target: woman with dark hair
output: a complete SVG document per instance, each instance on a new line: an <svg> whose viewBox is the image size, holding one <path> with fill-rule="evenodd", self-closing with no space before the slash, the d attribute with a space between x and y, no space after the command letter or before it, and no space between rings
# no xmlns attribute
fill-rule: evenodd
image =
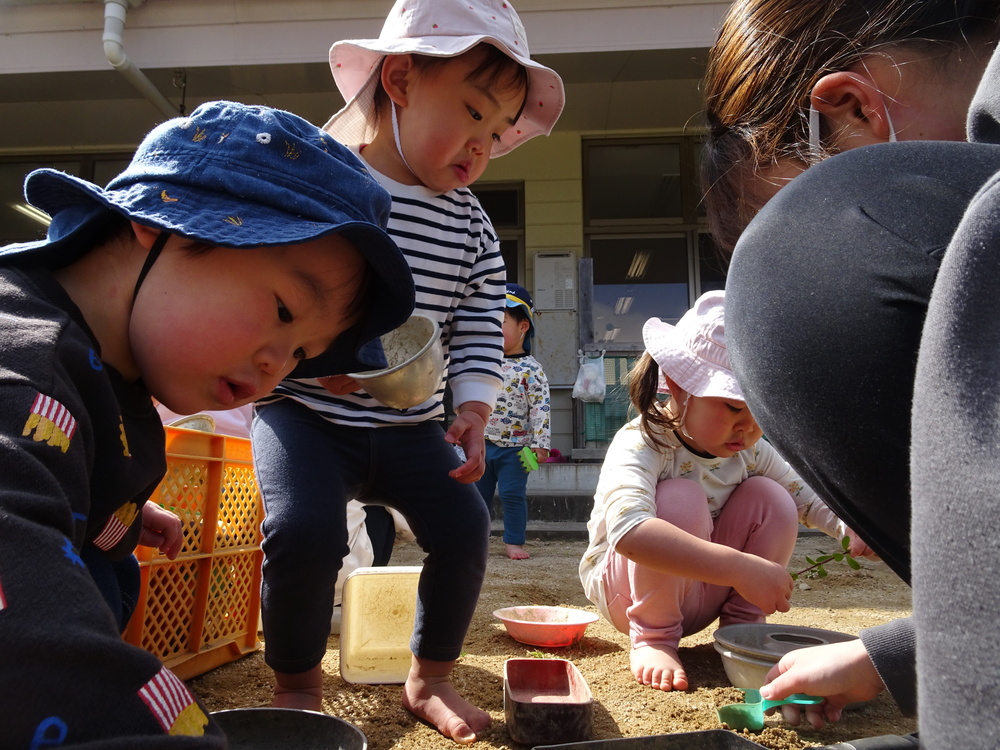
<svg viewBox="0 0 1000 750"><path fill-rule="evenodd" d="M708 130L702 162L704 195L713 238L730 253L743 229L761 207L783 184L823 157L858 146L896 140L965 140L965 116L997 36L1000 6L995 0L738 0L732 4L710 53L704 85Z"/></svg>
<svg viewBox="0 0 1000 750"><path fill-rule="evenodd" d="M706 174L715 188L729 184L731 205L726 200L709 200L709 215L723 223L739 208L749 224L736 241L726 286L730 357L748 404L770 441L848 525L907 582L913 553L914 616L861 632L861 640L850 643L799 650L782 658L761 693L771 700L797 691L823 695L828 699L819 709L806 709L813 725L837 719L846 703L868 699L887 687L904 713L914 713L920 696L920 741L924 747L996 747L996 739L971 719L1000 700L999 666L991 654L999 599L992 567L975 575L980 586L970 587L968 576L994 547L992 499L1000 470L995 458L996 410L991 407L993 386L974 380L985 371L990 338L970 338L970 331L992 332L993 317L982 317L982 306L946 307L941 300L935 317L926 318L933 291L936 300L956 299L955 291L974 293L975 274L950 275L949 299L935 287L942 262L955 266L956 247L977 258L994 256L995 245L985 229L1000 223L1000 211L982 197L1000 172L1000 58L995 53L984 74L1000 8L997 3L962 0L795 2L794 5L836 10L851 5L873 19L894 11L915 22L923 19L905 41L885 37L849 70L817 70L805 95L788 111L796 114L773 131L768 152L744 138L759 127L739 117L760 104L750 96L740 112L709 101L712 134ZM757 18L761 41L776 35L778 48L819 46L827 38L813 29L780 29ZM968 119L968 140L946 142L946 117L966 119L960 101L976 96ZM796 58L780 54L782 76L804 77ZM954 621L960 608L977 606L977 614L961 625ZM774 9L787 5L781 0L739 4ZM816 94L825 78L844 85ZM916 394L917 353L925 376ZM739 38L728 24L719 40ZM973 72L981 77L977 91L968 81ZM939 92L909 99L910 91Z"/></svg>

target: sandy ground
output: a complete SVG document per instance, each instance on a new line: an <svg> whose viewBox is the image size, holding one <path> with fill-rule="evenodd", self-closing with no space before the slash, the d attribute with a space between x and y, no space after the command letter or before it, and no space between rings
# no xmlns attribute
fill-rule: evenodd
<svg viewBox="0 0 1000 750"><path fill-rule="evenodd" d="M715 626L681 641L681 656L692 684L688 691L666 693L636 684L628 669L628 639L602 619L590 626L580 644L560 649L540 649L515 642L491 613L499 607L519 605L564 605L596 611L583 595L577 576L577 564L586 544L582 541L529 541L530 561L511 561L504 556L502 543L494 537L486 583L454 678L461 692L492 715L493 725L474 745L479 748L524 748L511 741L504 722L503 669L505 660L530 656L568 659L577 666L594 695L594 740L721 728L714 709L719 705L739 700L739 694L730 687L711 636ZM863 561L859 572L837 563L828 564L829 577L804 581L809 588L795 590L791 612L772 616L769 621L829 629L849 633L910 614L910 592L883 563ZM326 677L324 711L357 725L367 736L370 750L420 750L453 746L433 729L416 719L400 706L400 686L347 684L339 675L339 637L331 636L324 666ZM765 730L751 739L772 750L791 750L886 734L905 734L915 730L915 721L902 717L891 698L884 694L868 704L846 713L841 722L818 731L792 728L775 717L768 718ZM188 682L210 710L269 705L273 681L259 651ZM804 557L832 551L836 543L824 536L802 536L789 569L806 568ZM422 552L413 544L402 544L394 552L392 565L419 565Z"/></svg>

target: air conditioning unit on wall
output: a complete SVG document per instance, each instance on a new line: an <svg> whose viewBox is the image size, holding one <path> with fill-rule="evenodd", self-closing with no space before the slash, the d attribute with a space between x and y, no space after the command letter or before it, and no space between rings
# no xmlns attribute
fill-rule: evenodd
<svg viewBox="0 0 1000 750"><path fill-rule="evenodd" d="M534 302L536 310L545 311L575 310L577 306L577 257L572 253L536 253L534 270L535 286Z"/></svg>

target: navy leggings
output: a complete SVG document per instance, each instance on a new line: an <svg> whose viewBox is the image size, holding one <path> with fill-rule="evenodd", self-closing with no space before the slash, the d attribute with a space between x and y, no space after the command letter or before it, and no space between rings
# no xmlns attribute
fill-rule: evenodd
<svg viewBox="0 0 1000 750"><path fill-rule="evenodd" d="M333 425L302 403L284 399L257 407L252 432L256 475L265 505L262 601L266 662L278 672L301 673L318 665L325 654L334 599L334 588L343 557L347 554L346 504L350 498L397 508L406 518L420 546L427 554L419 581L415 625L410 647L417 657L438 661L457 660L477 603L486 567L490 526L488 512L474 486L453 481L446 473L460 464L454 448L444 441L440 422L374 428Z"/></svg>

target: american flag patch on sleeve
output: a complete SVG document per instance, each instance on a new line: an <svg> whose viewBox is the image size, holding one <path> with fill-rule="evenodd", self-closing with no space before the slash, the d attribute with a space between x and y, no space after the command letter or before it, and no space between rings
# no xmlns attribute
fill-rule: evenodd
<svg viewBox="0 0 1000 750"><path fill-rule="evenodd" d="M77 427L77 422L70 412L65 406L55 399L39 392L36 395L22 433L25 436L31 435L36 442L44 442L52 446L57 446L65 453L68 449Z"/></svg>
<svg viewBox="0 0 1000 750"><path fill-rule="evenodd" d="M184 684L178 677L164 667L137 692L165 732L171 735L202 736L208 719Z"/></svg>

